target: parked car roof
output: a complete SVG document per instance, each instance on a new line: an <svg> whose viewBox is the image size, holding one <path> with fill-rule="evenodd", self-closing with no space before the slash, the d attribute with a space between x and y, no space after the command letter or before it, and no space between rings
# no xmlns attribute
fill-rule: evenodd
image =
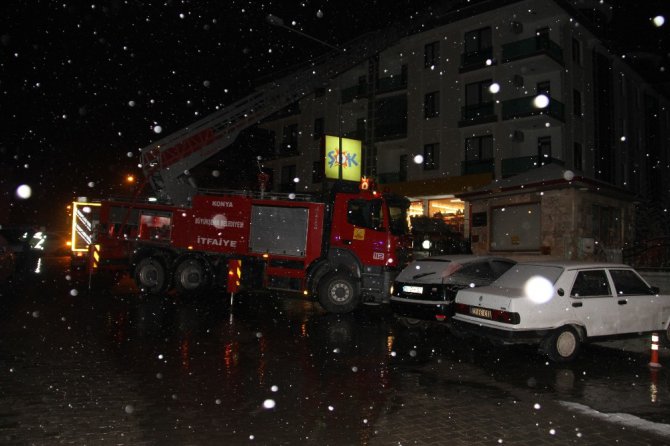
<svg viewBox="0 0 670 446"><path fill-rule="evenodd" d="M497 260L508 262L514 262L510 259L494 256L461 255L444 255L421 258L413 261L399 273L395 280L398 282L426 282L431 283L442 279L451 275L460 269L463 265L474 262L483 262Z"/></svg>

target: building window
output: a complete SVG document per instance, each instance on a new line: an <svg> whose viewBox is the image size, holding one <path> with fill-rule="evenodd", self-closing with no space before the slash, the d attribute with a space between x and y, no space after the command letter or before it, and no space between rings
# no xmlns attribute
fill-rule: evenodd
<svg viewBox="0 0 670 446"><path fill-rule="evenodd" d="M425 45L424 48L424 64L425 68L433 68L439 66L439 41L435 41Z"/></svg>
<svg viewBox="0 0 670 446"><path fill-rule="evenodd" d="M491 78L483 81L467 84L465 91L466 106L478 106L484 104L493 103L492 94L489 89L491 82Z"/></svg>
<svg viewBox="0 0 670 446"><path fill-rule="evenodd" d="M577 117L581 117L582 115L582 106L581 95L580 91L576 90L573 90L573 115Z"/></svg>
<svg viewBox="0 0 670 446"><path fill-rule="evenodd" d="M551 97L551 88L550 81L542 81L537 83L536 87L536 91L538 95L543 94L547 96L547 97Z"/></svg>
<svg viewBox="0 0 670 446"><path fill-rule="evenodd" d="M282 167L281 173L281 177L280 192L295 192L295 187L296 183L293 181L296 177L296 165L287 165Z"/></svg>
<svg viewBox="0 0 670 446"><path fill-rule="evenodd" d="M486 27L477 30L466 32L464 38L465 50L465 54L470 54L477 53L492 47L492 35L490 27Z"/></svg>
<svg viewBox="0 0 670 446"><path fill-rule="evenodd" d="M426 93L424 100L424 117L427 119L431 118L438 117L440 112L439 99L439 91L434 92Z"/></svg>
<svg viewBox="0 0 670 446"><path fill-rule="evenodd" d="M573 147L574 169L577 170L581 171L583 168L583 153L582 144L578 142L575 142Z"/></svg>
<svg viewBox="0 0 670 446"><path fill-rule="evenodd" d="M538 138L538 164L537 162L538 167L551 163L552 158L551 157L551 136L543 136Z"/></svg>
<svg viewBox="0 0 670 446"><path fill-rule="evenodd" d="M282 142L281 149L282 153L294 153L298 151L298 124L291 124L283 127Z"/></svg>
<svg viewBox="0 0 670 446"><path fill-rule="evenodd" d="M406 154L402 154L399 158L399 168L398 181L403 182L407 180L408 160L408 155Z"/></svg>
<svg viewBox="0 0 670 446"><path fill-rule="evenodd" d="M313 133L313 139L320 139L324 134L324 118L320 117L321 118L317 118L314 120Z"/></svg>
<svg viewBox="0 0 670 446"><path fill-rule="evenodd" d="M581 43L578 39L574 38L572 38L572 59L576 64L581 65Z"/></svg>
<svg viewBox="0 0 670 446"><path fill-rule="evenodd" d="M462 120L466 121L471 120L476 120L481 118L494 116L494 105L492 95L489 89L492 80L488 79L483 81L467 84L465 90L465 105L462 109Z"/></svg>
<svg viewBox="0 0 670 446"><path fill-rule="evenodd" d="M375 104L375 137L379 140L387 140L407 137L407 94L397 95L398 96L385 97L377 100Z"/></svg>
<svg viewBox="0 0 670 446"><path fill-rule="evenodd" d="M433 143L424 145L424 157L423 164L424 170L436 170L439 166L439 143Z"/></svg>
<svg viewBox="0 0 670 446"><path fill-rule="evenodd" d="M492 135L486 135L484 136L473 137L465 139L465 160L468 162L486 162L493 159L493 139Z"/></svg>
<svg viewBox="0 0 670 446"><path fill-rule="evenodd" d="M321 161L317 161L313 162L312 175L312 182L313 184L317 184L322 182L324 177L324 162L322 159Z"/></svg>

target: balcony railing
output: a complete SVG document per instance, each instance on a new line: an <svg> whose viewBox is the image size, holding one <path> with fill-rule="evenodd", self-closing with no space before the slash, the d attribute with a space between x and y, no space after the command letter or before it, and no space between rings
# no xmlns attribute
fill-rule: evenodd
<svg viewBox="0 0 670 446"><path fill-rule="evenodd" d="M501 165L503 177L507 177L528 171L529 170L549 164L558 164L562 165L565 163L561 160L549 157L545 158L541 158L538 156L525 156L527 157L522 157L503 159Z"/></svg>
<svg viewBox="0 0 670 446"><path fill-rule="evenodd" d="M537 115L547 115L564 122L565 110L564 104L550 97L549 105L544 108L539 108L534 105L535 97L531 96L502 101L502 119L504 120Z"/></svg>
<svg viewBox="0 0 670 446"><path fill-rule="evenodd" d="M537 55L544 54L550 57L563 65L563 51L561 47L547 36L536 36L526 39L502 45L502 53L503 63L519 59L530 57Z"/></svg>
<svg viewBox="0 0 670 446"><path fill-rule="evenodd" d="M496 121L497 117L494 113L494 102L484 102L482 103L468 105L461 107L461 121L459 122L459 126L464 126Z"/></svg>
<svg viewBox="0 0 670 446"><path fill-rule="evenodd" d="M485 173L494 173L495 165L493 159L487 159L485 160L469 160L463 161L461 165L461 169L462 175L474 174Z"/></svg>
<svg viewBox="0 0 670 446"><path fill-rule="evenodd" d="M377 79L377 86L376 93L378 94L390 92L398 90L406 89L407 85L407 77L400 74L390 76Z"/></svg>
<svg viewBox="0 0 670 446"><path fill-rule="evenodd" d="M461 62L460 71L466 71L474 69L493 64L493 47L488 47L475 52L465 53L461 54Z"/></svg>

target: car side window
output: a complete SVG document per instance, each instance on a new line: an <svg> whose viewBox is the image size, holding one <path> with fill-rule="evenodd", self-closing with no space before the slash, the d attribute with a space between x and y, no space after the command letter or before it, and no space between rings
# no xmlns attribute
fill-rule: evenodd
<svg viewBox="0 0 670 446"><path fill-rule="evenodd" d="M590 270L586 271L579 271L572 288L570 296L573 297L589 297L610 296L612 295L607 276L604 270Z"/></svg>
<svg viewBox="0 0 670 446"><path fill-rule="evenodd" d="M632 270L618 269L620 270L612 269L610 273L618 296L637 295L651 295L655 294L647 284Z"/></svg>

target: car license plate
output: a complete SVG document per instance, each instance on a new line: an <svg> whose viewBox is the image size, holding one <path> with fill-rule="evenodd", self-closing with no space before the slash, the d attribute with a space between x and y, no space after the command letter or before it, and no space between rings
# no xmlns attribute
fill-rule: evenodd
<svg viewBox="0 0 670 446"><path fill-rule="evenodd" d="M421 286L410 286L406 285L402 287L403 291L403 292L417 294L422 294L423 292L423 287Z"/></svg>
<svg viewBox="0 0 670 446"><path fill-rule="evenodd" d="M471 315L483 318L490 319L492 318L492 314L490 309L481 308L477 307L470 307L470 313Z"/></svg>

